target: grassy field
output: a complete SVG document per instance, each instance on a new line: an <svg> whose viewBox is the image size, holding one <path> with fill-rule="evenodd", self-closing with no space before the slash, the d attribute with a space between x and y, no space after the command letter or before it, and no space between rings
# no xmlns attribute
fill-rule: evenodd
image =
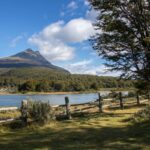
<svg viewBox="0 0 150 150"><path fill-rule="evenodd" d="M69 121L55 121L47 125L39 127L40 126L31 125L27 127L19 129L10 129L4 125L0 127L0 149L3 150L150 150L150 123L148 122L143 123L139 124L134 124L130 119L133 115L136 112L140 109L144 107L144 106L137 107L134 103L132 106L126 106L124 110L119 110L118 108L110 109L106 109L103 114L99 114L98 112L94 111L89 114L86 114L82 116L73 118L73 120Z"/></svg>
<svg viewBox="0 0 150 150"><path fill-rule="evenodd" d="M16 118L20 116L21 115L20 111L16 110L11 110L13 111L1 111L0 114L0 120L12 118Z"/></svg>

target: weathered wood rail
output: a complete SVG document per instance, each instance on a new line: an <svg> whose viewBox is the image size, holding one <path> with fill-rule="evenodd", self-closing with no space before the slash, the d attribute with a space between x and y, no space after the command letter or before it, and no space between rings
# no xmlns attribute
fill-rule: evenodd
<svg viewBox="0 0 150 150"><path fill-rule="evenodd" d="M11 122L17 119L13 118L12 118L10 119L0 120L0 123L4 123Z"/></svg>
<svg viewBox="0 0 150 150"><path fill-rule="evenodd" d="M63 105L58 105L52 106L55 111L57 109L62 107L64 112L62 114L60 110L57 114L56 112L56 116L59 116L63 118L63 117L67 119L72 119L72 115L76 113L83 113L88 112L90 108L96 108L96 106L99 110L99 113L102 113L103 111L103 109L107 108L111 107L109 108L117 107L122 109L124 108L124 104L126 104L126 100L126 98L122 96L122 94L123 93L119 92L119 96L118 100L114 99L115 98L109 99L103 99L100 94L99 92L98 95L98 99L84 103L78 104L70 104L69 97L65 97L65 104ZM16 107L0 107L0 112L3 111L12 111L17 110L20 108ZM138 94L137 94L135 98L137 105L139 105L147 101L149 100L140 100L140 98ZM7 118L4 120L0 120L0 123L10 122L15 120L18 118ZM22 102L21 110L22 110L23 104L23 100ZM27 114L27 110L26 108L23 112L25 111ZM26 102L27 104L27 100L24 100ZM131 103L129 102L127 102L127 103ZM133 101L132 102L133 104Z"/></svg>

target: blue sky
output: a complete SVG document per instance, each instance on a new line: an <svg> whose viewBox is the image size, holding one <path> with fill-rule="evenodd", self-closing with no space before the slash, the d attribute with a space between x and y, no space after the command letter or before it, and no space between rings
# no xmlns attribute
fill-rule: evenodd
<svg viewBox="0 0 150 150"><path fill-rule="evenodd" d="M0 0L0 42L1 40L0 49L0 57L4 57L9 56L26 49L31 48L34 50L38 50L51 62L56 65L63 67L67 69L73 73L86 74L109 75L113 75L109 73L105 73L105 68L103 64L104 61L100 58L92 48L88 40L91 36L95 34L92 24L96 17L98 13L93 10L90 10L90 6L86 0Z"/></svg>

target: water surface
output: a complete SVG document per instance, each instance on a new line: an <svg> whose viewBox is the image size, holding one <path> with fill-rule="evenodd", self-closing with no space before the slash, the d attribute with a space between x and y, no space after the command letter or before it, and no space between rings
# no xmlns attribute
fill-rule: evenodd
<svg viewBox="0 0 150 150"><path fill-rule="evenodd" d="M21 101L26 99L27 100L43 101L47 102L47 101L52 105L60 105L65 104L65 97L68 96L70 100L70 104L79 104L88 102L92 101L96 101L94 100L98 99L98 94L96 93L91 93L87 94L83 93L84 94L34 94L30 95L26 94L22 95L0 95L0 107L7 106L14 106L19 107L21 105ZM101 95L107 95L111 92L109 91L100 91ZM124 92L125 96L128 92L125 92L124 90Z"/></svg>
<svg viewBox="0 0 150 150"><path fill-rule="evenodd" d="M0 95L0 107L7 106L15 106L19 107L21 105L21 101L25 99L30 100L40 101L44 101L48 102L47 101L52 105L58 105L65 104L65 102L64 98L67 96L68 96L70 100L70 104L74 104L83 103L95 100L99 97L98 96L96 93L91 93L89 94L43 94L27 95L28 94L22 95Z"/></svg>

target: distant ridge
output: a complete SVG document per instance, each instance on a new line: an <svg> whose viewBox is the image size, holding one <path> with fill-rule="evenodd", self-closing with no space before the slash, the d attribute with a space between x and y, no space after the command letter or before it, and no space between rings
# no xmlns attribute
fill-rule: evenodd
<svg viewBox="0 0 150 150"><path fill-rule="evenodd" d="M60 71L68 73L70 72L60 67L56 66L52 64L48 61L41 55L39 51L33 51L33 50L29 48L30 49L27 49L21 52L11 56L10 57L0 58L0 68L16 68L33 67L45 67L53 70Z"/></svg>

